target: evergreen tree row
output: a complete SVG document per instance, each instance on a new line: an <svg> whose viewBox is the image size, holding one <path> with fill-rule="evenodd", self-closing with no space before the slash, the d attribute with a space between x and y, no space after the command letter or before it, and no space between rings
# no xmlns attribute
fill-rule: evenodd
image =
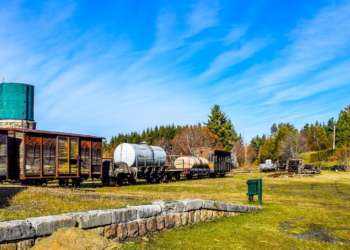
<svg viewBox="0 0 350 250"><path fill-rule="evenodd" d="M108 149L113 149L117 146L122 143L133 143L137 144L138 143L145 142L148 144L155 144L160 140L172 140L179 131L188 126L187 126L164 125L166 126L156 126L153 128L148 128L140 133L138 132L125 133L120 133L116 136L113 136L110 141L108 145L106 145L107 150Z"/></svg>

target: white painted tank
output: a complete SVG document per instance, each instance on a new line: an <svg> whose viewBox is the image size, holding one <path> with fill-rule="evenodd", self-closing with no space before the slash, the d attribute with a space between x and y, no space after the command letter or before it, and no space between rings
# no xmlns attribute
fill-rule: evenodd
<svg viewBox="0 0 350 250"><path fill-rule="evenodd" d="M156 146L152 146L145 144L137 144L123 143L118 145L114 152L114 162L117 163L122 162L126 163L129 167L144 166L150 166L154 165L159 166L164 166L166 159L166 152L160 147Z"/></svg>
<svg viewBox="0 0 350 250"><path fill-rule="evenodd" d="M208 160L202 157L188 156L182 156L184 157L180 157L175 160L174 163L175 168L181 168L179 169L188 168L188 169L195 168L199 168L208 167L209 162L208 161Z"/></svg>

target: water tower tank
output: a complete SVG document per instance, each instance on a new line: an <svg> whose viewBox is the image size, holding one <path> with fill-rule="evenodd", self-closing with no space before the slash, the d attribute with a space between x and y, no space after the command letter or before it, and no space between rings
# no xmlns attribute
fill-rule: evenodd
<svg viewBox="0 0 350 250"><path fill-rule="evenodd" d="M0 83L0 121L3 127L11 127L24 127L31 128L31 124L35 124L34 119L34 86L32 85L21 83Z"/></svg>

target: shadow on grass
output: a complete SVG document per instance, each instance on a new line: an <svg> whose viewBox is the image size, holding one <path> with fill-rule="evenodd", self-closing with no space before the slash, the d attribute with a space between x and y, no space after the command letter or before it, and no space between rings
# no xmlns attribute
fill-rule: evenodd
<svg viewBox="0 0 350 250"><path fill-rule="evenodd" d="M0 185L0 208L4 208L5 207L10 206L10 201L12 197L16 195L16 194L25 190L27 188L25 187L14 187L16 186L10 187L1 187Z"/></svg>
<svg viewBox="0 0 350 250"><path fill-rule="evenodd" d="M291 222L286 221L281 223L280 224L281 231L283 231L289 235L295 238L303 240L315 240L330 243L335 243L340 242L348 244L350 243L350 240L344 239L336 236L331 233L331 230L329 230L322 225L320 224L310 224L306 225L307 229L304 232L300 233L293 233L289 232L290 230L293 226ZM349 231L350 229L350 228L346 228L345 230Z"/></svg>

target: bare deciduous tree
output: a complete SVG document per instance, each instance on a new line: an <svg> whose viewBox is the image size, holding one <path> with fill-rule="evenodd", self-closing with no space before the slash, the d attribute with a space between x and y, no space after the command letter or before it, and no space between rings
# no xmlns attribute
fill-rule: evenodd
<svg viewBox="0 0 350 250"><path fill-rule="evenodd" d="M193 155L193 149L197 147L210 147L217 148L217 147L221 148L222 146L219 141L217 136L212 133L207 127L203 126L192 126L182 130L172 141L173 148L171 153L178 155L182 154L183 155Z"/></svg>

